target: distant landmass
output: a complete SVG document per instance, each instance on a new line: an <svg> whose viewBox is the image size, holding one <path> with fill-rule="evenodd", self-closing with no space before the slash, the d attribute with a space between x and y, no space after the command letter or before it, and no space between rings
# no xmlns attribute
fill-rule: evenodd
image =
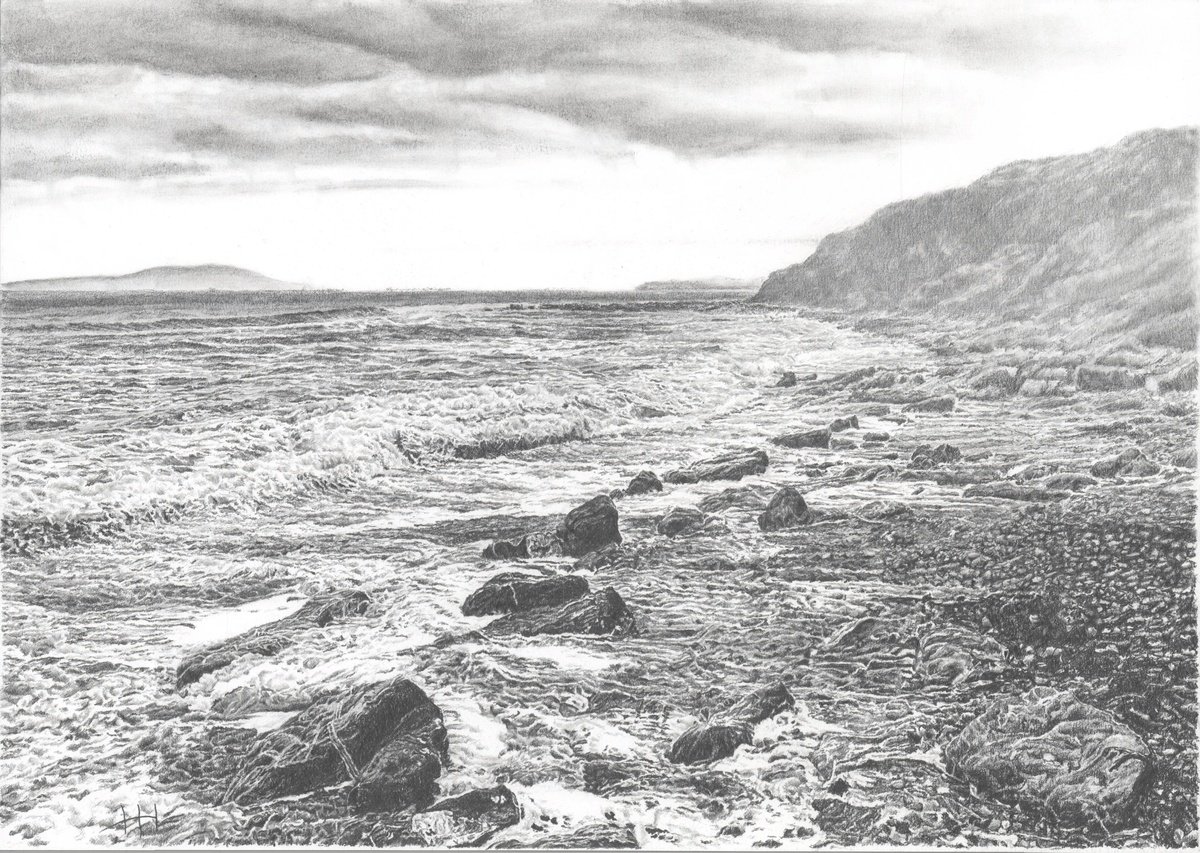
<svg viewBox="0 0 1200 853"><path fill-rule="evenodd" d="M250 270L224 265L199 265L195 266L159 266L120 276L92 276L26 280L6 283L1 286L4 291L62 291L66 292L99 291L200 291L209 290L232 291L293 290L309 289L307 285L281 281Z"/></svg>
<svg viewBox="0 0 1200 853"><path fill-rule="evenodd" d="M645 293L659 293L707 291L737 291L744 292L757 290L762 282L762 278L744 279L721 277L714 278L666 280L646 282L637 286L634 292Z"/></svg>
<svg viewBox="0 0 1200 853"><path fill-rule="evenodd" d="M1145 345L1193 348L1196 340L1197 128L1138 132L1113 146L1081 154L1009 163L967 186L890 204L859 226L825 237L807 260L770 274L753 301L792 303L835 309L971 316L997 322L1033 320L1042 325L1099 338L1125 338Z"/></svg>

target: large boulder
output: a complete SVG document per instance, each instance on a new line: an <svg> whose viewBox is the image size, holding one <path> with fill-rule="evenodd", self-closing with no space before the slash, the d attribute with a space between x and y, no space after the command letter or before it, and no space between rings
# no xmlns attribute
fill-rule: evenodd
<svg viewBox="0 0 1200 853"><path fill-rule="evenodd" d="M828 427L795 432L772 438L771 442L777 445L794 449L814 448L819 449L828 449L830 445L831 431Z"/></svg>
<svg viewBox="0 0 1200 853"><path fill-rule="evenodd" d="M725 710L708 721L691 727L674 741L666 756L672 763L693 764L718 760L732 755L740 745L752 744L754 725L794 706L794 699L783 683L774 683L738 699Z"/></svg>
<svg viewBox="0 0 1200 853"><path fill-rule="evenodd" d="M904 407L903 411L910 412L919 412L942 413L953 411L956 405L956 398L949 395L943 396L927 397L909 404Z"/></svg>
<svg viewBox="0 0 1200 853"><path fill-rule="evenodd" d="M478 616L507 613L541 607L561 604L587 594L589 587L586 579L577 575L564 575L549 577L516 573L502 573L491 578L465 600L461 608L464 615Z"/></svg>
<svg viewBox="0 0 1200 853"><path fill-rule="evenodd" d="M511 613L492 622L485 629L488 634L518 634L524 636L566 634L586 634L617 637L629 636L637 633L636 621L619 594L611 586L600 591L580 597L558 607L545 607L523 612Z"/></svg>
<svg viewBox="0 0 1200 853"><path fill-rule="evenodd" d="M811 522L812 516L801 493L793 487L785 486L778 490L769 502L765 510L758 518L759 528L765 532L775 531L806 524Z"/></svg>
<svg viewBox="0 0 1200 853"><path fill-rule="evenodd" d="M393 810L426 805L437 793L437 779L448 757L448 738L440 710L419 687L403 677L357 687L338 695L331 695L318 700L277 729L259 737L225 795L228 801L245 804L305 793L353 780L350 802L363 811Z"/></svg>
<svg viewBox="0 0 1200 853"><path fill-rule="evenodd" d="M620 543L622 538L618 528L618 512L611 498L601 494L569 512L556 530L556 537L565 555L579 557L602 548L611 543Z"/></svg>
<svg viewBox="0 0 1200 853"><path fill-rule="evenodd" d="M1137 734L1105 711L1086 704L1068 692L1041 685L1018 697L1008 696L997 698L945 747L944 754L951 769L991 797L1048 815L1068 825L1102 824L1113 829L1129 821L1151 762L1149 751Z"/></svg>
<svg viewBox="0 0 1200 853"><path fill-rule="evenodd" d="M769 459L765 451L745 449L724 454L693 463L686 468L669 472L664 478L667 483L686 484L716 480L739 480L746 476L764 473L769 463Z"/></svg>
<svg viewBox="0 0 1200 853"><path fill-rule="evenodd" d="M323 627L338 619L365 613L370 601L366 593L358 590L343 590L316 597L307 602L294 614L200 649L184 658L177 668L176 687L181 688L197 681L204 675L226 667L239 658L247 655L272 656L294 643L298 635L305 630Z"/></svg>
<svg viewBox="0 0 1200 853"><path fill-rule="evenodd" d="M645 469L633 477L624 491L625 496L634 496L654 492L661 492L663 489L663 485L658 476L651 471Z"/></svg>
<svg viewBox="0 0 1200 853"><path fill-rule="evenodd" d="M1136 476L1150 476L1159 472L1160 467L1146 456L1139 448L1134 447L1127 449L1118 455L1101 460L1093 464L1090 469L1090 473L1097 477Z"/></svg>
<svg viewBox="0 0 1200 853"><path fill-rule="evenodd" d="M705 517L699 510L687 507L673 507L657 522L656 529L659 534L672 537L684 532L703 526Z"/></svg>

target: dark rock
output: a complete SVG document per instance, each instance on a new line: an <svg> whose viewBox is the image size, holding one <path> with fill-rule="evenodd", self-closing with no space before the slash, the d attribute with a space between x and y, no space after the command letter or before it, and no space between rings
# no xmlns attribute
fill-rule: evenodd
<svg viewBox="0 0 1200 853"><path fill-rule="evenodd" d="M1081 472L1062 472L1048 476L1041 480L1041 485L1045 488L1053 490L1062 490L1075 491L1097 484L1097 479Z"/></svg>
<svg viewBox="0 0 1200 853"><path fill-rule="evenodd" d="M764 512L758 517L758 523L761 530L769 532L810 523L812 516L801 493L793 487L785 486L775 493Z"/></svg>
<svg viewBox="0 0 1200 853"><path fill-rule="evenodd" d="M391 810L428 803L436 793L436 780L447 758L448 741L440 710L419 687L401 676L391 680L353 688L342 694L321 698L280 727L259 737L230 787L225 800L243 804L309 792L354 779L351 801L362 810Z"/></svg>
<svg viewBox="0 0 1200 853"><path fill-rule="evenodd" d="M775 387L794 387L797 383L797 378L795 372L789 371L785 371L777 383Z"/></svg>
<svg viewBox="0 0 1200 853"><path fill-rule="evenodd" d="M365 613L370 601L366 593L356 590L345 590L315 597L290 616L255 628L229 639L207 646L184 658L177 670L176 687L180 688L197 681L204 675L222 669L244 655L272 656L293 643L298 633L307 629L323 627L340 618Z"/></svg>
<svg viewBox="0 0 1200 853"><path fill-rule="evenodd" d="M1124 368L1116 367L1103 367L1095 365L1080 365L1075 372L1075 385L1079 391L1101 391L1122 390L1140 387L1143 385L1143 379Z"/></svg>
<svg viewBox="0 0 1200 853"><path fill-rule="evenodd" d="M528 559L531 555L529 544L529 538L526 536L515 542L498 540L487 546L483 552L484 558L489 559L507 560L518 559Z"/></svg>
<svg viewBox="0 0 1200 853"><path fill-rule="evenodd" d="M1035 502L1061 500L1069 496L1067 492L1047 489L1036 485L1014 483L1009 481L998 481L968 486L963 493L964 497L984 497Z"/></svg>
<svg viewBox="0 0 1200 853"><path fill-rule="evenodd" d="M625 494L629 496L634 496L654 492L661 492L663 489L663 485L659 478L652 471L644 470L635 476L624 490Z"/></svg>
<svg viewBox="0 0 1200 853"><path fill-rule="evenodd" d="M722 718L744 722L754 725L795 706L795 699L782 682L775 683L758 689L740 699L722 714Z"/></svg>
<svg viewBox="0 0 1200 853"><path fill-rule="evenodd" d="M613 543L619 544L622 540L618 527L618 512L611 498L601 494L571 511L559 525L555 535L565 555L579 557Z"/></svg>
<svg viewBox="0 0 1200 853"><path fill-rule="evenodd" d="M955 410L956 400L953 396L936 396L934 397L928 397L906 405L903 410L909 412L921 412L944 413Z"/></svg>
<svg viewBox="0 0 1200 853"><path fill-rule="evenodd" d="M442 847L480 847L500 830L519 823L522 817L522 811L514 793L503 784L490 788L473 790L458 796L441 800L413 817L413 829L423 837L428 845Z"/></svg>
<svg viewBox="0 0 1200 853"><path fill-rule="evenodd" d="M1151 765L1149 750L1135 732L1104 711L1079 701L1072 693L1040 685L1019 697L1005 696L993 700L986 709L944 748L948 765L957 773L991 797L1051 816L1067 825L1101 824L1112 829L1129 822L1141 791L1140 782Z"/></svg>
<svg viewBox="0 0 1200 853"><path fill-rule="evenodd" d="M558 607L539 608L535 610L509 614L490 623L484 630L489 634L519 634L523 636L565 634L586 634L619 637L634 635L637 631L636 621L620 596L611 586L598 592L583 596Z"/></svg>
<svg viewBox="0 0 1200 853"><path fill-rule="evenodd" d="M1092 465L1090 471L1092 475L1099 477L1132 476L1150 476L1157 473L1160 469L1158 465L1151 460L1138 448L1129 448L1118 455L1099 461Z"/></svg>
<svg viewBox="0 0 1200 853"><path fill-rule="evenodd" d="M850 429L859 429L859 420L857 415L853 415L845 418L838 418L830 423L829 428L830 432L838 432Z"/></svg>
<svg viewBox="0 0 1200 853"><path fill-rule="evenodd" d="M962 457L961 451L956 447L947 443L944 443L935 447L925 444L920 445L914 449L911 455L911 461L910 468L925 469L960 461Z"/></svg>
<svg viewBox="0 0 1200 853"><path fill-rule="evenodd" d="M621 545L612 543L600 549L592 552L577 560L573 565L574 571L592 571L626 562L631 559L636 560L636 554L632 553Z"/></svg>
<svg viewBox="0 0 1200 853"><path fill-rule="evenodd" d="M721 512L735 507L755 511L762 511L768 500L760 488L752 487L730 487L717 494L706 497L699 502L698 507L702 512L710 514Z"/></svg>
<svg viewBox="0 0 1200 853"><path fill-rule="evenodd" d="M704 513L692 508L682 507L673 507L658 522L656 528L658 533L669 537L673 537L683 532L697 528L704 524Z"/></svg>
<svg viewBox="0 0 1200 853"><path fill-rule="evenodd" d="M889 441L891 438L890 434L886 432L868 432L864 434L863 439L864 443L881 443Z"/></svg>
<svg viewBox="0 0 1200 853"><path fill-rule="evenodd" d="M990 389L1005 395L1015 394L1020 388L1024 380L1020 370L1015 368L1002 366L987 370L975 376L971 381L971 387L978 390Z"/></svg>
<svg viewBox="0 0 1200 853"><path fill-rule="evenodd" d="M865 505L858 511L858 515L865 520L875 521L905 519L913 517L913 510L907 505L898 501L881 500L871 502Z"/></svg>
<svg viewBox="0 0 1200 853"><path fill-rule="evenodd" d="M739 450L696 462L685 468L669 472L664 478L665 482L674 483L693 483L716 480L739 480L746 476L763 473L770 462L766 452L759 450Z"/></svg>
<svg viewBox="0 0 1200 853"><path fill-rule="evenodd" d="M564 575L549 577L516 573L503 573L490 578L484 585L470 595L462 605L463 614L469 616L479 616L506 613L560 604L586 594L589 589L586 578L575 575Z"/></svg>
<svg viewBox="0 0 1200 853"><path fill-rule="evenodd" d="M772 444L795 449L809 448L828 449L830 444L831 432L829 428L820 428L811 430L787 434L771 439Z"/></svg>
<svg viewBox="0 0 1200 853"><path fill-rule="evenodd" d="M700 724L687 730L675 740L667 754L668 760L674 763L691 764L715 761L732 755L740 745L752 745L752 725L742 722L728 722L730 723Z"/></svg>

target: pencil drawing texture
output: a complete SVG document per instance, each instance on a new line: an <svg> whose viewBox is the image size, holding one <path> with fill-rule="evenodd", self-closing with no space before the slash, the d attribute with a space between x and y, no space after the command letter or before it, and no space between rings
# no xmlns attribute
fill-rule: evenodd
<svg viewBox="0 0 1200 853"><path fill-rule="evenodd" d="M383 2L363 0L3 0L0 266L3 343L3 657L0 827L9 846L374 846L594 849L1197 847L1195 542L1200 5L1186 2Z"/></svg>

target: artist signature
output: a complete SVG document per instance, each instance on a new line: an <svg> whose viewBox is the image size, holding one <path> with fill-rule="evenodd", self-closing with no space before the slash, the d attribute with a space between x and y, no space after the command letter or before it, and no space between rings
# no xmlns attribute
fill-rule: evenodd
<svg viewBox="0 0 1200 853"><path fill-rule="evenodd" d="M151 811L143 810L139 803L132 813L123 806L120 807L119 819L114 812L114 820L103 826L121 833L122 837L126 838L135 833L141 837L157 835L160 830L175 816L173 811L161 814L156 803Z"/></svg>

